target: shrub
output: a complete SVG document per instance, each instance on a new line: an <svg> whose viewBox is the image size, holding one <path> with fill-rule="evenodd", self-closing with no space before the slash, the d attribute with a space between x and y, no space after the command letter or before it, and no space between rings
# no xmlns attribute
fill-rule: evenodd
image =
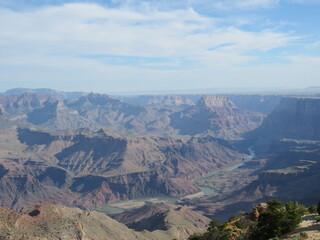
<svg viewBox="0 0 320 240"><path fill-rule="evenodd" d="M213 221L212 219L208 228L208 231L216 231L219 227L220 229L221 225L218 221L213 219Z"/></svg>
<svg viewBox="0 0 320 240"><path fill-rule="evenodd" d="M251 238L255 240L264 240L280 236L293 230L297 228L298 224L301 222L302 212L303 207L296 202L289 202L284 206L280 201L276 200L272 200L267 203L268 205L268 211L262 212L258 220L257 228L253 232Z"/></svg>
<svg viewBox="0 0 320 240"><path fill-rule="evenodd" d="M192 234L189 238L189 240L200 240L202 235L197 233Z"/></svg>
<svg viewBox="0 0 320 240"><path fill-rule="evenodd" d="M238 221L235 222L235 226L240 229L248 229L254 224L256 223L250 219L250 218L246 216L242 216L240 217L239 217Z"/></svg>
<svg viewBox="0 0 320 240"><path fill-rule="evenodd" d="M308 237L308 236L307 232L303 232L305 231L301 232L300 231L300 236L305 239L309 238Z"/></svg>
<svg viewBox="0 0 320 240"><path fill-rule="evenodd" d="M313 219L317 222L320 222L320 216L317 216Z"/></svg>
<svg viewBox="0 0 320 240"><path fill-rule="evenodd" d="M287 220L286 218L287 225L288 226L284 227L283 232L286 233L295 230L298 226L301 221L302 221L301 217L306 213L305 208L303 205L298 204L298 202L289 202L284 206L286 207L287 215Z"/></svg>
<svg viewBox="0 0 320 240"><path fill-rule="evenodd" d="M313 205L308 208L308 212L311 214L316 214L317 212L317 206L315 205Z"/></svg>
<svg viewBox="0 0 320 240"><path fill-rule="evenodd" d="M317 209L318 214L320 215L320 201L319 201Z"/></svg>

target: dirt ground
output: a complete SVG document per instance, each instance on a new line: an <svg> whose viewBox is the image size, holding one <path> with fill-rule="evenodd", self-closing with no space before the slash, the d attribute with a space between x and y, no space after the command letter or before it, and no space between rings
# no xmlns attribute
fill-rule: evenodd
<svg viewBox="0 0 320 240"><path fill-rule="evenodd" d="M307 215L303 217L303 220L298 229L297 229L293 232L287 235L280 239L287 240L291 240L295 238L297 239L304 240L302 239L315 240L320 240L320 222L316 222L314 219L315 216L319 216L315 214L311 214L313 215Z"/></svg>

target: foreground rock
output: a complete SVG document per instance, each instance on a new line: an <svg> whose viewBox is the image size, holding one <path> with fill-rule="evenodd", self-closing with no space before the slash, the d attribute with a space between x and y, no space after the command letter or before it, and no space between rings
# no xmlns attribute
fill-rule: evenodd
<svg viewBox="0 0 320 240"><path fill-rule="evenodd" d="M139 233L127 228L126 226L112 219L104 214L96 212L86 212L77 208L69 208L56 205L46 204L48 205L36 205L23 208L21 212L17 212L3 208L0 208L0 239L7 240L11 239L18 240L42 240L65 239L92 240L117 240L122 239L143 240L152 239L156 240L161 238L154 236L148 232Z"/></svg>
<svg viewBox="0 0 320 240"><path fill-rule="evenodd" d="M112 216L117 220L125 224L129 227L137 231L141 231L145 229L154 233L170 235L172 239L188 239L189 236L195 233L204 233L207 229L210 222L210 219L194 211L187 207L183 206L176 206L172 204L162 202L160 203L154 203L156 204L149 203L142 207L138 208L118 214Z"/></svg>

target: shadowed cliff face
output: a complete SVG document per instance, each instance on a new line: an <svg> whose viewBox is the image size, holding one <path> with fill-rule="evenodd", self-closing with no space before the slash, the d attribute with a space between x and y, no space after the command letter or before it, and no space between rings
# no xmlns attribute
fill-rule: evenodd
<svg viewBox="0 0 320 240"><path fill-rule="evenodd" d="M279 95L260 95L256 94L252 95L245 95L247 94L240 95L234 94L232 95L227 95L228 97L234 104L240 108L245 109L250 111L259 112L265 114L269 114L279 103L283 96Z"/></svg>
<svg viewBox="0 0 320 240"><path fill-rule="evenodd" d="M254 129L260 125L263 119L263 114L248 111L237 108L227 97L219 96L204 96L198 101L197 105L191 107L181 112L178 112L171 115L171 126L180 130L180 134L191 134L189 135L199 134L207 131L211 134L216 137L229 139L238 138L243 133Z"/></svg>
<svg viewBox="0 0 320 240"><path fill-rule="evenodd" d="M280 103L266 118L262 124L257 130L250 133L250 136L265 138L270 141L274 139L284 138L301 139L312 139L316 140L320 138L320 98L283 98Z"/></svg>

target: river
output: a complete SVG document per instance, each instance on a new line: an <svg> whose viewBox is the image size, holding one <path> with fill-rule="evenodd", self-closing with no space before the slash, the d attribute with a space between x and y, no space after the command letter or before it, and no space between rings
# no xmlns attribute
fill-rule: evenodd
<svg viewBox="0 0 320 240"><path fill-rule="evenodd" d="M138 199L121 201L115 203L102 205L103 206L97 206L92 209L109 214L121 213L129 209L141 206L149 201L152 202L163 201L161 200L172 202L178 201L185 198L188 198L188 196L176 197L164 196L166 197L155 197ZM244 158L242 162L216 171L210 173L202 177L194 179L193 182L196 184L203 194L194 194L197 195L193 198L197 198L202 196L207 195L217 194L218 190L208 187L196 183L200 180L209 178L211 179L215 177L219 177L220 174L233 170L243 165L247 162L251 161L255 156L252 146L248 148L248 150L250 155L248 157ZM191 196L193 195L188 195Z"/></svg>
<svg viewBox="0 0 320 240"><path fill-rule="evenodd" d="M200 180L209 179L211 179L217 177L223 173L226 172L231 171L243 165L247 162L251 161L255 156L255 153L253 149L253 145L248 148L249 154L249 156L245 158L244 158L242 162L235 165L230 166L210 173L202 177L194 179L193 181L203 193L203 195L208 195L217 194L218 191L216 189L196 183Z"/></svg>

